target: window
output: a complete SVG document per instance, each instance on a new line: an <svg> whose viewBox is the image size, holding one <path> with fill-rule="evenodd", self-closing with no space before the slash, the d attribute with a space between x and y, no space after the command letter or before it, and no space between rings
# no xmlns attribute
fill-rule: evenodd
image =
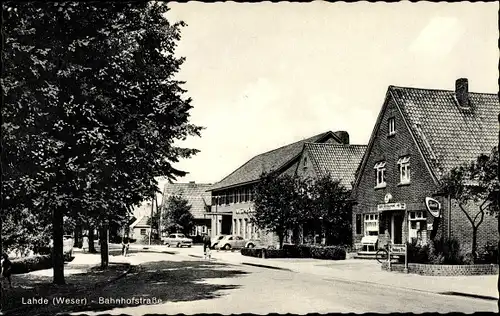
<svg viewBox="0 0 500 316"><path fill-rule="evenodd" d="M239 189L236 189L235 192L235 203L239 203L240 201L240 193Z"/></svg>
<svg viewBox="0 0 500 316"><path fill-rule="evenodd" d="M140 229L140 235L146 235L147 233L147 229Z"/></svg>
<svg viewBox="0 0 500 316"><path fill-rule="evenodd" d="M395 124L395 119L396 118L392 117L388 119L388 136L391 136L395 134L396 133Z"/></svg>
<svg viewBox="0 0 500 316"><path fill-rule="evenodd" d="M410 158L411 157L408 156L400 158L399 159L397 163L399 165L400 177L400 184L406 184L410 183Z"/></svg>
<svg viewBox="0 0 500 316"><path fill-rule="evenodd" d="M378 214L365 214L364 223L365 231L364 229L364 234L365 236L372 235L378 235L379 229L379 227Z"/></svg>
<svg viewBox="0 0 500 316"><path fill-rule="evenodd" d="M412 211L410 212L409 213L409 219L412 220L425 220L427 217L426 211Z"/></svg>
<svg viewBox="0 0 500 316"><path fill-rule="evenodd" d="M361 234L361 214L356 214L356 225L355 223L356 230L356 234Z"/></svg>
<svg viewBox="0 0 500 316"><path fill-rule="evenodd" d="M375 164L374 169L375 169L376 183L376 188L381 188L386 187L386 183L385 174L386 169L385 167L386 163L387 162L383 161Z"/></svg>
<svg viewBox="0 0 500 316"><path fill-rule="evenodd" d="M170 235L169 234L169 238L176 238L176 235L172 235L174 234Z"/></svg>
<svg viewBox="0 0 500 316"><path fill-rule="evenodd" d="M303 168L306 169L307 167L307 157L304 157L303 162Z"/></svg>

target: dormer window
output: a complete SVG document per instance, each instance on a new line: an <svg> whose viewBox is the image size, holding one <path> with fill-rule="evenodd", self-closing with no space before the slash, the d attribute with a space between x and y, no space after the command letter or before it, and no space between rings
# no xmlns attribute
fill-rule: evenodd
<svg viewBox="0 0 500 316"><path fill-rule="evenodd" d="M410 182L410 156L406 156L404 157L399 158L397 163L399 167L400 175L400 184L409 184Z"/></svg>
<svg viewBox="0 0 500 316"><path fill-rule="evenodd" d="M303 168L306 169L307 167L307 157L304 157L303 162Z"/></svg>
<svg viewBox="0 0 500 316"><path fill-rule="evenodd" d="M388 136L391 136L395 134L396 133L395 124L395 119L396 118L392 117L388 119Z"/></svg>
<svg viewBox="0 0 500 316"><path fill-rule="evenodd" d="M385 174L386 168L386 163L385 161L381 161L381 162L376 163L374 167L375 170L376 184L375 188L385 188L386 186Z"/></svg>

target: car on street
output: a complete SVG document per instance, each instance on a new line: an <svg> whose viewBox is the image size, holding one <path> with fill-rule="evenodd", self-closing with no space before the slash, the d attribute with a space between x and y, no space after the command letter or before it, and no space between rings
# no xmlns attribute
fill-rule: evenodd
<svg viewBox="0 0 500 316"><path fill-rule="evenodd" d="M222 238L215 247L217 249L222 249L226 250L235 249L240 249L245 247L247 243L247 240L240 236L234 235L227 235Z"/></svg>
<svg viewBox="0 0 500 316"><path fill-rule="evenodd" d="M257 239L251 239L247 241L245 245L245 248L253 248L257 247L260 248L264 248L265 246L263 242L261 240Z"/></svg>
<svg viewBox="0 0 500 316"><path fill-rule="evenodd" d="M224 237L228 235L222 234L221 235L217 235L211 238L211 249L215 249L216 245L218 244L220 240L224 238Z"/></svg>
<svg viewBox="0 0 500 316"><path fill-rule="evenodd" d="M193 243L193 241L191 238L187 238L184 234L180 233L174 233L163 239L163 244L169 247L172 246L181 247L185 246L187 247L191 247Z"/></svg>

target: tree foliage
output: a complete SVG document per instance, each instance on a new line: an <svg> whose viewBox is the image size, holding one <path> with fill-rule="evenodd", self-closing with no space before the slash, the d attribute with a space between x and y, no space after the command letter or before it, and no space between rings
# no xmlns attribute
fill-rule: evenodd
<svg viewBox="0 0 500 316"><path fill-rule="evenodd" d="M167 199L164 212L162 216L162 232L172 233L177 232L181 232L185 234L185 235L189 235L191 231L194 226L194 218L191 212L191 206L188 200L181 195L172 195Z"/></svg>
<svg viewBox="0 0 500 316"><path fill-rule="evenodd" d="M499 184L497 176L498 164L498 147L494 147L489 155L480 155L475 160L463 164L454 168L442 179L441 192L449 196L456 201L459 207L465 215L472 227L472 255L475 261L477 254L477 230L482 223L486 213L498 216L499 208L497 195L499 190Z"/></svg>
<svg viewBox="0 0 500 316"><path fill-rule="evenodd" d="M189 123L190 98L185 98L181 82L174 79L184 59L175 57L174 52L183 22L170 24L164 16L168 9L165 3L75 2L9 2L4 5L4 70L2 80L4 104L2 111L2 192L5 198L1 209L9 213L29 209L30 215L25 218L52 218L55 257L54 282L64 283L62 264L62 236L63 216L90 222L104 229L112 222L125 222L131 207L138 204L157 190L155 177L164 176L171 180L186 173L171 166L180 159L192 157L198 150L174 146L174 141L200 135L200 128Z"/></svg>

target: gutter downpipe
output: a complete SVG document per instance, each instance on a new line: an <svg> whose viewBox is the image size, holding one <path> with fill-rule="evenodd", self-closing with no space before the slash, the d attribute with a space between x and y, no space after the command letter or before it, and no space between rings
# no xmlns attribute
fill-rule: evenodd
<svg viewBox="0 0 500 316"><path fill-rule="evenodd" d="M448 193L447 199L448 209L448 213L447 230L447 235L448 241L451 237L451 198L449 194Z"/></svg>

